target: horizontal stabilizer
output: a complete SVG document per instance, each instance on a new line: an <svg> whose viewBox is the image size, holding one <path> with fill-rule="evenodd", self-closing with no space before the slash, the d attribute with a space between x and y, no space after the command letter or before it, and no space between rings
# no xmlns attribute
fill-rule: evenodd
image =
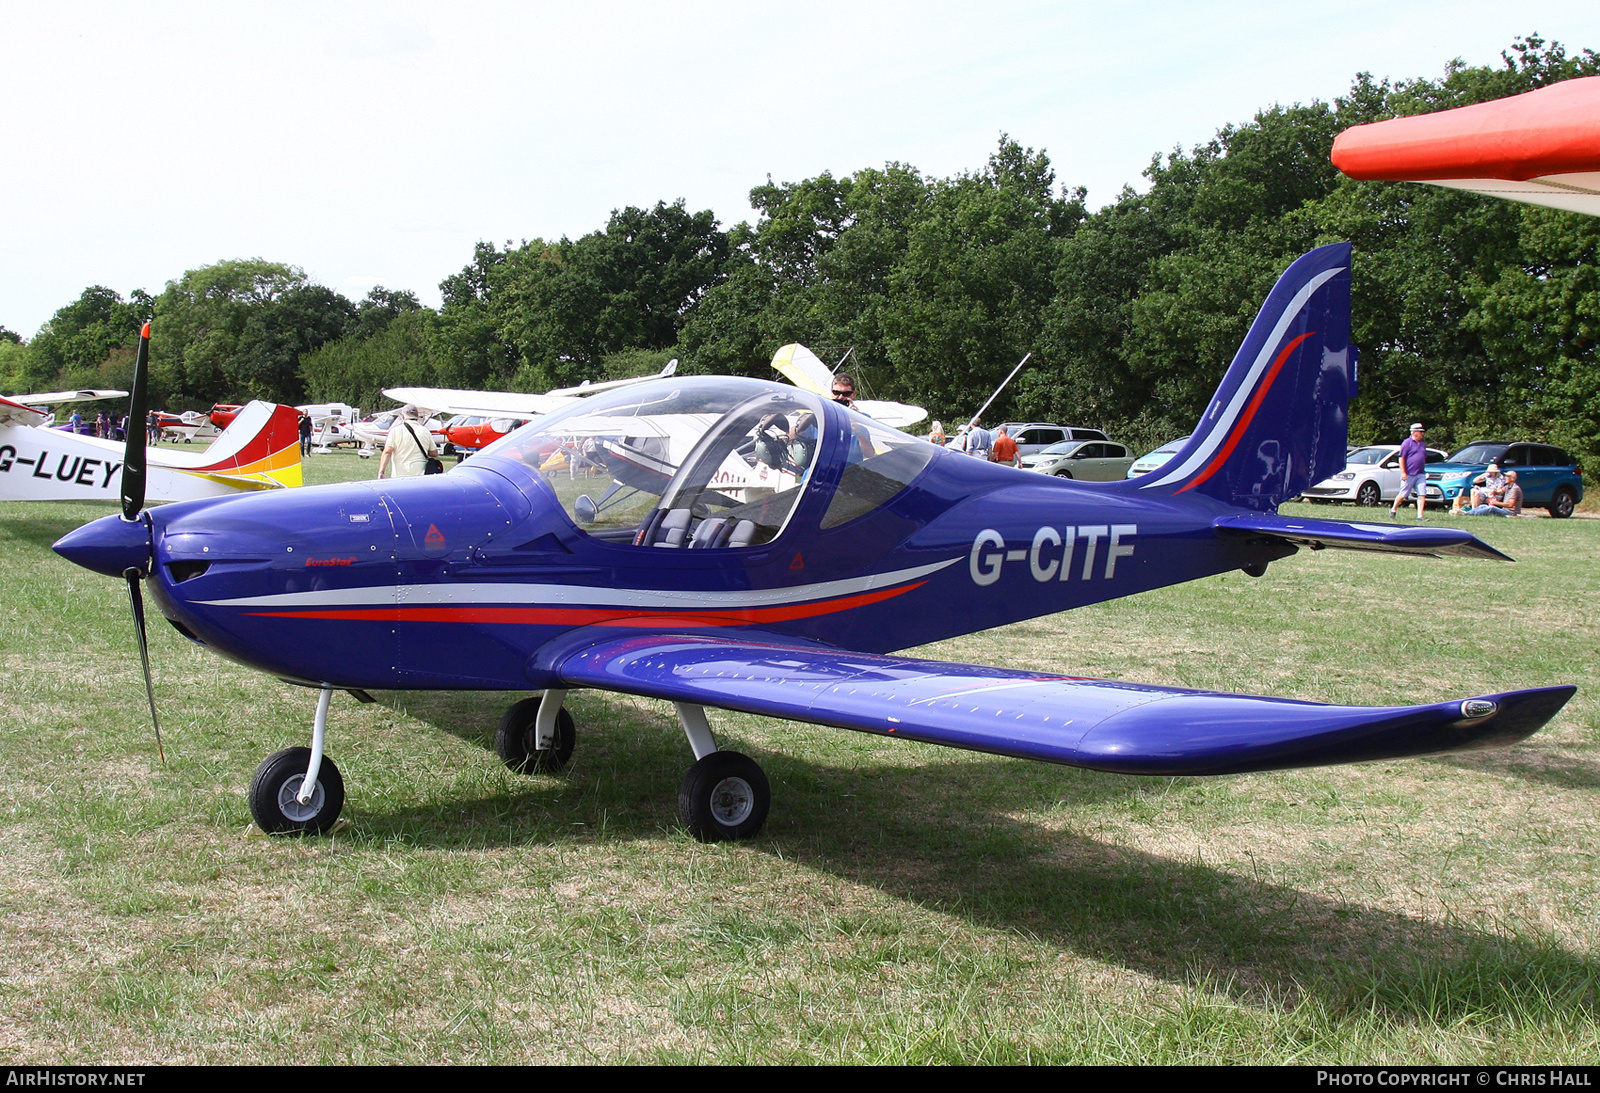
<svg viewBox="0 0 1600 1093"><path fill-rule="evenodd" d="M1575 692L1573 687L1553 687L1410 707L1355 707L1039 674L981 666L847 652L825 647L745 640L708 634L627 636L596 627L580 631L547 666L569 685L602 688L1109 772L1165 776L1225 774L1415 756L1504 745L1523 739L1545 724Z"/></svg>
<svg viewBox="0 0 1600 1093"><path fill-rule="evenodd" d="M1218 534L1231 537L1276 539L1317 550L1328 548L1360 550L1439 557L1454 556L1510 561L1514 559L1483 542L1465 530L1443 527L1412 527L1290 518L1271 514L1252 513L1220 517L1213 522Z"/></svg>

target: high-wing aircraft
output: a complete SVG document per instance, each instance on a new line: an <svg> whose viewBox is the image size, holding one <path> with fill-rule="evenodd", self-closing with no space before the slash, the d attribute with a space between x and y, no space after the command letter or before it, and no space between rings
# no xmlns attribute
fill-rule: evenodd
<svg viewBox="0 0 1600 1093"><path fill-rule="evenodd" d="M1171 462L1141 478L1098 484L1024 474L950 453L797 387L732 377L669 378L600 394L534 421L445 475L332 486L139 510L138 501L59 540L54 549L81 566L127 579L142 637L141 584L181 633L231 659L320 689L310 746L279 750L258 768L248 794L257 825L270 832L326 832L344 805L344 781L324 752L329 699L339 689L529 689L543 692L509 707L496 734L500 758L519 771L556 770L572 756L576 727L563 705L569 688L607 689L673 701L694 757L677 798L683 822L702 841L746 837L762 827L770 802L768 781L753 759L718 749L704 710L715 707L1131 775L1221 774L1411 756L1507 744L1530 735L1567 703L1573 687L1546 687L1405 707L1354 707L1070 677L892 656L895 650L1232 570L1259 575L1303 546L1504 559L1466 531L1279 517L1277 505L1343 465L1357 354L1349 342L1350 245L1336 243L1297 259L1271 292L1194 433ZM574 485L537 472L553 441L572 435L646 435L692 419L703 424L663 489L580 527ZM745 449L788 468L789 480L730 496L714 480ZM780 449L775 421L810 422Z"/></svg>
<svg viewBox="0 0 1600 1093"><path fill-rule="evenodd" d="M412 387L384 389L384 395L398 402L409 403L447 414L465 415L522 422L565 408L581 398L646 382L651 379L671 377L676 371L679 360L673 359L656 375L591 383L587 381L577 386L552 390L543 394Z"/></svg>
<svg viewBox="0 0 1600 1093"><path fill-rule="evenodd" d="M74 390L7 396L6 401L13 404L36 409L42 407L53 407L80 402L101 401L127 397L128 392L117 390L93 389ZM49 419L47 414L41 419Z"/></svg>
<svg viewBox="0 0 1600 1093"><path fill-rule="evenodd" d="M147 455L148 479L145 495L152 501L181 501L302 484L296 412L291 408L255 401L203 452L192 453L150 448ZM0 398L0 500L116 500L126 453L126 444L39 427L49 416L32 406L52 397L44 395ZM138 442L143 445L143 414L132 428Z"/></svg>
<svg viewBox="0 0 1600 1093"><path fill-rule="evenodd" d="M1428 114L1391 119L1347 129L1335 140L1331 157L1335 166L1354 179L1414 181L1600 216L1600 75L1564 81L1516 96Z"/></svg>

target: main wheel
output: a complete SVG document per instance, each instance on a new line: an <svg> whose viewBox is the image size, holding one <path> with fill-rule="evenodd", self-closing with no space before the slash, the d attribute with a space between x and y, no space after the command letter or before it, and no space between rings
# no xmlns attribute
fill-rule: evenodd
<svg viewBox="0 0 1600 1093"><path fill-rule="evenodd" d="M575 722L569 711L563 707L558 713L556 721L556 739L554 748L540 750L537 746L536 722L542 696L521 700L509 708L503 716L496 734L496 749L503 762L513 771L526 774L556 771L568 765L575 747Z"/></svg>
<svg viewBox="0 0 1600 1093"><path fill-rule="evenodd" d="M1551 516L1555 518L1566 518L1571 516L1575 508L1576 502L1575 494L1570 488L1562 487L1555 492L1548 510Z"/></svg>
<svg viewBox="0 0 1600 1093"><path fill-rule="evenodd" d="M291 747L270 755L257 769L249 789L249 804L255 824L265 833L294 835L326 833L337 820L344 804L345 794L342 777L335 764L325 755L320 766L317 784L309 801L302 805L298 799L310 759L310 748Z"/></svg>
<svg viewBox="0 0 1600 1093"><path fill-rule="evenodd" d="M1369 481L1362 484L1358 492L1356 500L1357 505L1363 507L1375 507L1382 503L1381 489L1377 483Z"/></svg>
<svg viewBox="0 0 1600 1093"><path fill-rule="evenodd" d="M718 842L752 837L763 825L770 807L770 786L758 763L741 753L720 751L706 756L695 763L686 774L679 790L678 808L680 819L696 839L702 842Z"/></svg>

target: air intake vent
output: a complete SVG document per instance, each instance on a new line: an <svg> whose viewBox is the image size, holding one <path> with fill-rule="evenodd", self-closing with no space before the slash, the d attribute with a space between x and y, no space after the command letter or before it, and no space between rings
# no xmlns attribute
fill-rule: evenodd
<svg viewBox="0 0 1600 1093"><path fill-rule="evenodd" d="M168 568L174 582L179 583L201 576L209 569L211 563L204 561L180 561L168 563Z"/></svg>

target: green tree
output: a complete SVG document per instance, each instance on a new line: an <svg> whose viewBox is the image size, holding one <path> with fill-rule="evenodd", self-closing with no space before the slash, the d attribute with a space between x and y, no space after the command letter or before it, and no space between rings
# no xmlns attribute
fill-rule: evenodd
<svg viewBox="0 0 1600 1093"><path fill-rule="evenodd" d="M439 335L440 317L430 309L404 310L376 334L366 338L355 334L324 344L300 356L300 379L309 402L344 402L370 411L394 405L382 392L384 388L400 386L443 386L436 370L437 353L435 343Z"/></svg>
<svg viewBox="0 0 1600 1093"><path fill-rule="evenodd" d="M121 374L115 362L131 354L143 322L150 319L155 301L143 290L135 290L126 301L114 290L101 286L91 286L74 302L58 310L29 344L31 358L21 382L34 390L73 387L109 386L101 366L109 364L108 373L113 379Z"/></svg>
<svg viewBox="0 0 1600 1093"><path fill-rule="evenodd" d="M342 335L357 312L347 299L327 288L310 284L302 269L252 258L226 261L189 271L168 285L155 303L156 318L151 338L152 380L165 390L197 405L252 397L297 403L303 394L298 363L300 355Z"/></svg>

